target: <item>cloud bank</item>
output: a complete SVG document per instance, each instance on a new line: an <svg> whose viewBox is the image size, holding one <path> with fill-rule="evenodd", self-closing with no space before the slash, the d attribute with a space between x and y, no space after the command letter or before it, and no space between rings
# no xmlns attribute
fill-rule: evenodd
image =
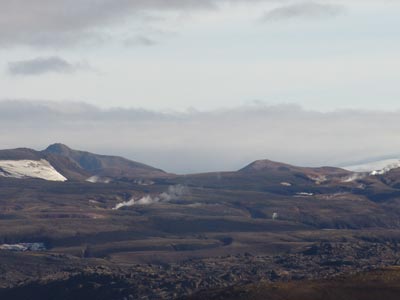
<svg viewBox="0 0 400 300"><path fill-rule="evenodd" d="M124 40L124 45L128 47L135 46L152 46L157 45L157 41L154 40L148 37L140 35L138 35Z"/></svg>
<svg viewBox="0 0 400 300"><path fill-rule="evenodd" d="M343 14L345 10L344 6L340 5L322 3L310 2L302 2L298 3L293 3L276 8L266 13L263 18L264 21L275 21L285 19L301 18L310 19L317 19L334 17Z"/></svg>
<svg viewBox="0 0 400 300"><path fill-rule="evenodd" d="M12 1L0 1L0 47L23 45L38 47L64 47L82 43L86 45L109 40L113 33L109 30L117 26L125 26L127 30L132 30L126 25L136 20L141 24L148 24L152 20L169 18L174 13L179 16L188 15L194 12L223 9L224 5L238 3L290 3L275 9L266 14L265 19L277 19L297 17L325 17L339 14L344 10L340 5L321 4L314 2L263 0L163 0L82 0L78 1L58 0L14 0ZM147 44L152 39L146 35L147 42L136 40L140 45Z"/></svg>
<svg viewBox="0 0 400 300"><path fill-rule="evenodd" d="M339 111L326 113L304 110L300 107L291 105L270 106L258 105L204 112L194 111L179 113L116 108L107 110L81 103L26 101L1 101L0 106L0 148L30 147L41 150L53 142L62 142L73 148L100 153L120 155L173 172L184 173L238 169L257 159L268 159L306 166L337 165L347 165L373 157L388 157L400 154L400 112L358 111Z"/></svg>
<svg viewBox="0 0 400 300"><path fill-rule="evenodd" d="M82 0L78 1L58 0L15 0L11 1L0 1L0 46L28 45L40 47L47 46L62 46L74 44L81 42L89 43L103 39L107 34L107 29L117 24L124 24L129 21L154 13L176 12L181 13L203 10L216 9L220 3L246 1L244 0L150 0Z"/></svg>
<svg viewBox="0 0 400 300"><path fill-rule="evenodd" d="M82 69L86 69L89 67L81 63L71 63L62 58L55 56L50 57L40 57L32 59L26 60L17 61L9 62L7 72L11 75L29 76L30 75L39 75L47 73L72 73Z"/></svg>

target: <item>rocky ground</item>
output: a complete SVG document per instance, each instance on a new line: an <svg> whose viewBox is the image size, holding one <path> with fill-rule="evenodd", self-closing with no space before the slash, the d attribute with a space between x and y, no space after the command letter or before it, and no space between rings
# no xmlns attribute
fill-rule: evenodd
<svg viewBox="0 0 400 300"><path fill-rule="evenodd" d="M185 299L198 292L248 284L258 282L286 282L297 280L325 279L364 272L399 264L400 260L400 246L395 243L380 244L376 243L320 243L312 246L299 253L275 256L254 256L250 253L203 259L190 259L184 262L158 265L154 264L142 264L118 267L97 261L86 260L86 265L82 265L80 260L63 256L41 258L50 261L48 270L45 265L38 272L48 272L47 276L41 276L41 281L30 281L28 277L23 278L23 271L18 275L11 269L6 270L2 264L0 280L9 283L7 288L0 290L0 298L5 299L27 299L28 295L34 294L37 299L87 299L91 297L97 299ZM54 267L56 259L62 261L63 268L59 269Z"/></svg>

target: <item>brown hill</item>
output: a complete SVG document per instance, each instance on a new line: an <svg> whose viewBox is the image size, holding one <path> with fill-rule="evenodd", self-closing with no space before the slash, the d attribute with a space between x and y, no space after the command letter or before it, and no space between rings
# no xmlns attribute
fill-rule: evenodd
<svg viewBox="0 0 400 300"><path fill-rule="evenodd" d="M122 157L95 154L84 151L74 150L60 143L51 145L41 153L56 155L67 158L79 166L79 167L93 175L107 177L116 178L129 177L127 178L138 177L162 177L168 174L162 170L137 162L126 159Z"/></svg>
<svg viewBox="0 0 400 300"><path fill-rule="evenodd" d="M48 161L57 171L70 180L85 180L92 176L104 177L112 179L131 178L131 179L140 178L164 177L168 174L163 171L150 166L120 157L94 154L89 152L74 150L62 144L54 144L42 151L37 151L27 148L23 148L4 150L0 150L0 160L39 160L44 159Z"/></svg>

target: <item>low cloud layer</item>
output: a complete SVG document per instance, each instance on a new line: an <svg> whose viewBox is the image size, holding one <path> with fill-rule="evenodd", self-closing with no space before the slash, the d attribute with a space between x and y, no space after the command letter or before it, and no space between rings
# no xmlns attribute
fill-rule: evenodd
<svg viewBox="0 0 400 300"><path fill-rule="evenodd" d="M9 62L7 70L8 74L13 75L26 76L35 75L39 75L47 73L72 73L82 69L86 69L89 67L81 63L71 63L62 58L55 56L50 57L40 57L32 59L26 60L17 61Z"/></svg>
<svg viewBox="0 0 400 300"><path fill-rule="evenodd" d="M30 147L41 150L53 142L62 142L73 148L100 153L119 155L158 167L170 172L183 173L238 169L257 159L268 159L306 166L335 165L349 165L369 158L382 157L395 157L400 154L400 112L364 111L339 111L326 113L304 110L300 107L291 105L271 106L259 105L205 112L192 111L184 113L167 113L135 109L117 109L104 110L87 104L62 102L4 101L0 103L0 148Z"/></svg>
<svg viewBox="0 0 400 300"><path fill-rule="evenodd" d="M328 4L324 3L308 2L301 2L299 3L294 3L276 8L266 13L263 18L264 21L273 21L285 19L300 18L313 19L328 18L337 16L342 14L345 12L345 8L341 5Z"/></svg>

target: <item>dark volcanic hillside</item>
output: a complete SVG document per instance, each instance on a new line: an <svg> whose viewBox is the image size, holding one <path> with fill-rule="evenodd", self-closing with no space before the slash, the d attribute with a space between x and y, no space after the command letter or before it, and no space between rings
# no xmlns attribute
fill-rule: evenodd
<svg viewBox="0 0 400 300"><path fill-rule="evenodd" d="M234 172L218 172L188 175L173 180L191 186L201 186L207 188L262 191L284 195L290 195L303 194L303 195L344 192L357 188L358 183L351 180L349 180L354 173L343 169L331 167L323 167L315 168L299 167L277 162L266 160L258 160L239 170Z"/></svg>
<svg viewBox="0 0 400 300"><path fill-rule="evenodd" d="M316 168L306 167L300 167L278 162L267 160L258 160L241 169L239 172L248 174L255 173L287 173L302 174L311 178L341 176L345 176L350 174L351 172L340 168L330 167L320 167Z"/></svg>
<svg viewBox="0 0 400 300"><path fill-rule="evenodd" d="M25 148L16 148L18 149L14 149L0 150L0 159L3 160L22 160L26 159L31 160L39 160L43 158L43 155L39 152L31 149Z"/></svg>
<svg viewBox="0 0 400 300"><path fill-rule="evenodd" d="M59 173L70 180L85 180L90 177L105 178L116 180L123 178L135 179L138 178L151 178L164 177L168 174L161 170L150 166L120 157L94 154L89 152L74 150L62 144L54 144L42 151L37 151L26 148L22 148L6 150L0 150L0 160L31 160L35 161L44 160L48 161Z"/></svg>
<svg viewBox="0 0 400 300"><path fill-rule="evenodd" d="M341 181L352 174L352 172L343 169L332 167L319 167L315 168L307 167L300 167L268 160L257 160L237 172L240 174L250 176L267 176L271 178L271 180L283 180L289 183L294 184L302 182L312 182L318 184L324 184Z"/></svg>
<svg viewBox="0 0 400 300"><path fill-rule="evenodd" d="M31 149L25 148L17 148L19 149L0 150L0 160L12 160L16 161L21 160L29 160L38 161L43 159L47 161L60 173L67 178L71 180L85 180L92 175L91 173L83 169L69 158L54 154L50 153L46 153L42 151L36 151Z"/></svg>
<svg viewBox="0 0 400 300"><path fill-rule="evenodd" d="M94 175L114 178L116 177L120 178L125 177L162 177L166 175L165 171L137 162L120 157L94 154L89 152L75 150L71 149L65 145L57 143L50 146L42 152L46 154L53 154L67 158L86 171Z"/></svg>

